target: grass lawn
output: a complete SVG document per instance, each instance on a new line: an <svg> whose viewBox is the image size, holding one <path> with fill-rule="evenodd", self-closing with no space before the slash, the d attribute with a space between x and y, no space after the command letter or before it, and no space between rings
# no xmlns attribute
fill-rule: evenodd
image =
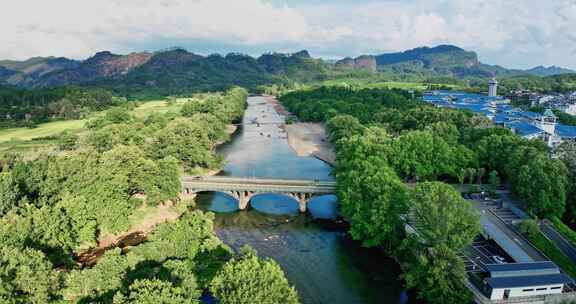
<svg viewBox="0 0 576 304"><path fill-rule="evenodd" d="M167 101L161 100L155 101L151 101L143 103L137 107L132 111L133 115L140 117L144 117L152 113L160 113L175 112L180 111L182 106L189 98L178 98L173 104L169 105Z"/></svg>
<svg viewBox="0 0 576 304"><path fill-rule="evenodd" d="M70 131L75 133L84 131L84 125L87 119L77 120L58 121L41 124L34 128L18 128L0 129L0 152L17 152L36 151L48 148L53 145L53 141L43 138L57 135L65 131ZM138 117L144 117L154 112L161 113L165 113L171 111L179 111L183 103L189 99L182 98L170 105L165 101L152 101L143 103L134 109L132 113Z"/></svg>
<svg viewBox="0 0 576 304"><path fill-rule="evenodd" d="M563 270L569 274L572 278L576 278L576 264L575 264L549 240L541 233L539 233L535 236L527 236L531 243L541 251L556 264Z"/></svg>
<svg viewBox="0 0 576 304"><path fill-rule="evenodd" d="M376 81L368 80L356 79L350 78L352 79L340 79L328 80L323 83L326 85L337 85L346 84L360 87L361 88L394 88L408 90L423 91L427 89L426 84L417 82L409 82L387 81ZM443 85L455 89L459 89L460 87L456 85Z"/></svg>
<svg viewBox="0 0 576 304"><path fill-rule="evenodd" d="M559 219L555 217L551 219L551 221L555 229L561 234L568 240L574 244L576 245L576 231L574 231Z"/></svg>
<svg viewBox="0 0 576 304"><path fill-rule="evenodd" d="M38 125L36 128L13 128L0 130L0 143L3 143L13 141L27 141L39 138L57 135L65 130L76 131L83 129L86 120L69 120L67 121L59 121L46 123Z"/></svg>

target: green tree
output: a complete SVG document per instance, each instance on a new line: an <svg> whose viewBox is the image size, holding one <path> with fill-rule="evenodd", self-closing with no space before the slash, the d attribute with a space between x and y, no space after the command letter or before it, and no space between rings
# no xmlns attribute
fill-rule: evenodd
<svg viewBox="0 0 576 304"><path fill-rule="evenodd" d="M212 281L210 288L211 293L218 299L219 303L226 304L250 304L254 303L271 304L281 303L290 304L294 304L299 303L297 292L289 283L279 265L274 261L270 259L259 259L255 251L244 249L242 254L229 261L217 274Z"/></svg>
<svg viewBox="0 0 576 304"><path fill-rule="evenodd" d="M472 243L473 239L481 232L479 216L470 203L462 198L458 192L449 185L437 182L418 183L411 195L409 220L418 232L404 240L401 249L405 272L404 277L409 288L418 288L420 297L424 299L429 303L466 303L471 300L471 296L464 284L467 278L463 262L457 254Z"/></svg>
<svg viewBox="0 0 576 304"><path fill-rule="evenodd" d="M173 286L172 283L155 279L146 279L142 280L135 280L129 287L128 293L124 294L119 292L114 296L113 303L116 304L187 304L198 303L200 302L194 299L187 298L184 292L181 288Z"/></svg>
<svg viewBox="0 0 576 304"><path fill-rule="evenodd" d="M343 215L351 224L349 232L355 240L361 240L364 246L370 247L385 244L390 247L398 238L403 230L403 224L399 216L406 212L407 194L404 184L382 158L371 156L351 160L346 165L346 170L340 171L336 174L337 184L337 193L341 206Z"/></svg>
<svg viewBox="0 0 576 304"><path fill-rule="evenodd" d="M467 279L466 273L463 261L456 253L453 249L448 247L444 244L437 244L436 246L417 249L411 248L413 258L405 266L403 276L406 282L407 288L416 288L418 291L418 297L431 304L451 304L472 303L472 294L464 284Z"/></svg>
<svg viewBox="0 0 576 304"><path fill-rule="evenodd" d="M410 203L410 221L414 223L423 244L427 246L435 246L441 244L456 251L460 250L472 243L473 239L480 233L481 229L479 219L479 215L469 201L464 200L458 192L449 185L438 182L428 182L418 184L412 192Z"/></svg>
<svg viewBox="0 0 576 304"><path fill-rule="evenodd" d="M490 172L489 176L489 180L488 180L490 188L491 191L494 192L499 189L501 182L500 178L497 171L495 170L494 170Z"/></svg>
<svg viewBox="0 0 576 304"><path fill-rule="evenodd" d="M538 224L536 220L531 219L527 219L525 220L524 220L520 223L519 228L520 232L528 236L529 237L535 237L540 234L540 229Z"/></svg>
<svg viewBox="0 0 576 304"><path fill-rule="evenodd" d="M128 109L124 107L115 107L105 112L104 118L110 123L116 124L123 123L127 123L129 122L133 119Z"/></svg>
<svg viewBox="0 0 576 304"><path fill-rule="evenodd" d="M42 304L47 303L54 299L59 284L57 275L52 269L52 264L46 260L42 252L33 249L2 246L0 248L0 302L5 303L25 303Z"/></svg>
<svg viewBox="0 0 576 304"><path fill-rule="evenodd" d="M103 296L107 296L122 286L123 280L129 266L128 261L125 257L121 255L121 249L117 248L108 251L102 256L97 264L92 268L80 270L73 270L67 274L65 282L65 288L62 293L65 300L76 302L82 300L96 299Z"/></svg>
<svg viewBox="0 0 576 304"><path fill-rule="evenodd" d="M1 172L0 175L0 216L4 215L8 211L17 206L19 194L19 188L14 179L11 173L7 172Z"/></svg>
<svg viewBox="0 0 576 304"><path fill-rule="evenodd" d="M565 208L567 180L567 175L566 168L561 161L549 159L544 154L538 154L529 159L524 165L520 166L516 176L512 180L514 187L514 191L518 197L527 203L527 207L529 212L541 218L554 217L552 216L560 217L564 214Z"/></svg>
<svg viewBox="0 0 576 304"><path fill-rule="evenodd" d="M348 138L354 135L361 133L364 128L360 123L357 118L349 115L339 115L332 118L328 121L326 126L329 134L330 140L334 143L343 138Z"/></svg>
<svg viewBox="0 0 576 304"><path fill-rule="evenodd" d="M568 141L564 141L560 146L555 149L554 154L559 159L563 162L567 170L567 191L566 212L563 218L564 221L569 224L573 227L576 227L576 142Z"/></svg>
<svg viewBox="0 0 576 304"><path fill-rule="evenodd" d="M57 144L59 149L62 150L72 150L75 148L78 141L78 137L77 135L70 132L62 132L58 137Z"/></svg>

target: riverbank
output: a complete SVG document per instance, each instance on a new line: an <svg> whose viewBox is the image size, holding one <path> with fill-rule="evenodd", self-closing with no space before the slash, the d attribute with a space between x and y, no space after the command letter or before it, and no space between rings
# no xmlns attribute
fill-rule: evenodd
<svg viewBox="0 0 576 304"><path fill-rule="evenodd" d="M335 166L336 156L333 144L328 139L326 129L324 123L302 123L298 122L291 124L285 124L281 126L285 131L287 135L288 143L292 150L296 152L298 156L304 157L313 156L333 166ZM290 116L292 114L286 110L284 106L273 96L265 96L265 98L274 108L278 113L284 116Z"/></svg>
<svg viewBox="0 0 576 304"><path fill-rule="evenodd" d="M169 201L157 206L146 206L145 204L138 208L135 213L127 219L133 223L128 230L123 232L114 234L110 233L104 235L97 240L97 246L83 250L77 253L77 261L83 265L88 266L94 265L102 254L106 251L116 247L123 248L126 246L133 246L145 241L148 235L159 225L164 223L177 221L185 211L185 201L195 200L196 194L190 194L185 197L181 197L175 201ZM226 126L226 133L231 136L238 130L238 126L230 124ZM221 172L222 168L207 170L203 175L214 176ZM219 146L229 141L218 142L216 146Z"/></svg>

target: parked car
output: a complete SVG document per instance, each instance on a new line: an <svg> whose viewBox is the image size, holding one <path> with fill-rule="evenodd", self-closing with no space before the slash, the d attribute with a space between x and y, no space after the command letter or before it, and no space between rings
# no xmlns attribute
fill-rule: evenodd
<svg viewBox="0 0 576 304"><path fill-rule="evenodd" d="M496 255L492 256L491 257L491 258L495 263L500 264L507 264L506 260L503 257Z"/></svg>

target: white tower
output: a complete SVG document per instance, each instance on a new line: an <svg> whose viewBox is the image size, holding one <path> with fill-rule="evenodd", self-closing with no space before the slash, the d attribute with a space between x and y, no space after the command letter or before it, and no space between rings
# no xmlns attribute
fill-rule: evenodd
<svg viewBox="0 0 576 304"><path fill-rule="evenodd" d="M488 92L488 96L491 97L496 97L497 95L497 91L498 81L497 81L494 76L488 83L489 87Z"/></svg>
<svg viewBox="0 0 576 304"><path fill-rule="evenodd" d="M555 129L557 122L557 118L553 112L549 109L548 108L540 118L537 124L538 127L546 132L550 135L555 135Z"/></svg>

